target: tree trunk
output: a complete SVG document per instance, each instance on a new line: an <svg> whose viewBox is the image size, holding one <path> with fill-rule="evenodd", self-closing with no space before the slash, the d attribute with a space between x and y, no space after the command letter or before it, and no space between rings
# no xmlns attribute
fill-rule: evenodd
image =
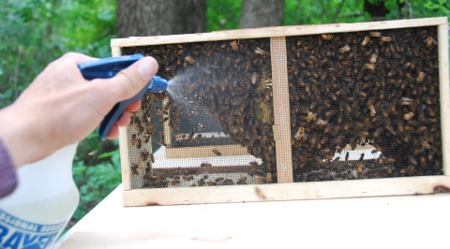
<svg viewBox="0 0 450 249"><path fill-rule="evenodd" d="M118 37L139 36L167 35L172 34L194 33L206 31L206 0L154 0L150 1L142 0L134 0L130 1L124 0L118 0L117 15L118 17L117 21Z"/></svg>
<svg viewBox="0 0 450 249"><path fill-rule="evenodd" d="M266 26L279 26L283 25L284 9L285 4L284 0L244 0L241 14L240 23L240 28L268 27Z"/></svg>

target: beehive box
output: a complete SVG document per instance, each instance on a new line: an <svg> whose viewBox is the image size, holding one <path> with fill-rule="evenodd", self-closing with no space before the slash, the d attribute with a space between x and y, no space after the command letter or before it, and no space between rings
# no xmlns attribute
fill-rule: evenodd
<svg viewBox="0 0 450 249"><path fill-rule="evenodd" d="M133 206L304 199L430 194L450 191L449 102L448 32L447 17L359 23L276 27L227 31L197 34L115 39L111 42L113 56L140 53L153 56L160 62L159 75L170 81L167 93L144 95L142 110L132 116L131 125L120 129L120 144L123 180L123 201L125 206Z"/></svg>

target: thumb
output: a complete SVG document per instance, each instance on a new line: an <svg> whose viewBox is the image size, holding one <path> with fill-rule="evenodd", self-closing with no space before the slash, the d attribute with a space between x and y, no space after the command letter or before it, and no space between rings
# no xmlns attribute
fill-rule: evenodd
<svg viewBox="0 0 450 249"><path fill-rule="evenodd" d="M158 69L158 64L153 57L144 57L127 68L121 71L114 77L108 80L108 87L111 91L113 95L116 100L120 101L131 98L137 94L152 78L156 73Z"/></svg>

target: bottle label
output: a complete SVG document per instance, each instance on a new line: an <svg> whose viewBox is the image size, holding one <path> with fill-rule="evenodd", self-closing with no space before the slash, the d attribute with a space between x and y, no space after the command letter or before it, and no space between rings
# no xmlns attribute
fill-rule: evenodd
<svg viewBox="0 0 450 249"><path fill-rule="evenodd" d="M27 221L6 212L0 208L0 249L43 249L49 247L56 239L60 232L65 226L67 222L64 222L56 224L40 224Z"/></svg>

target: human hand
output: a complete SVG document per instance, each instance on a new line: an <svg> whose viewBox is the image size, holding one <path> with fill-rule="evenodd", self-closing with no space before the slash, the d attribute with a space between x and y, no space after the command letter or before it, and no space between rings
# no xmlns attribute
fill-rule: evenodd
<svg viewBox="0 0 450 249"><path fill-rule="evenodd" d="M79 142L92 132L116 103L132 97L138 93L151 79L157 71L158 67L156 60L150 56L144 58L118 73L115 77L108 79L96 79L89 81L83 78L77 66L80 63L95 59L86 55L75 53L67 53L47 66L12 105L0 111L0 119L1 125L0 136L11 154L16 167L41 159L51 154L55 151L67 145ZM140 108L140 100L130 105L113 127L108 137L113 138L118 136L118 127L126 125L130 122L129 112L136 111Z"/></svg>

